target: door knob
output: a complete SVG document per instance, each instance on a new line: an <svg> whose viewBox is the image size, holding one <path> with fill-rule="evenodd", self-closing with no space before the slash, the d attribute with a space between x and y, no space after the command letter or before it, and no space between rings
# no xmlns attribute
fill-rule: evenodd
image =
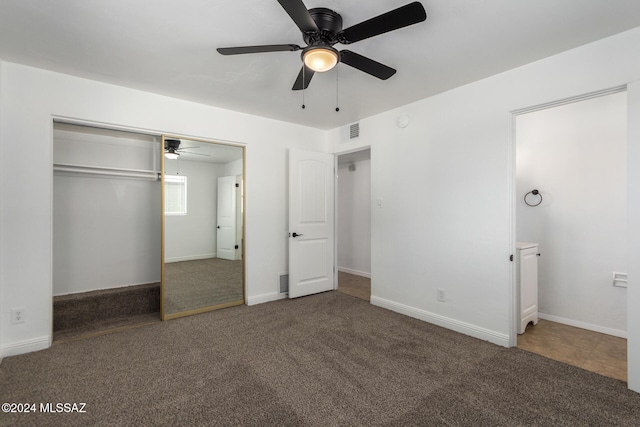
<svg viewBox="0 0 640 427"><path fill-rule="evenodd" d="M303 236L303 234L299 234L295 232L293 232L292 235L294 238L299 236Z"/></svg>

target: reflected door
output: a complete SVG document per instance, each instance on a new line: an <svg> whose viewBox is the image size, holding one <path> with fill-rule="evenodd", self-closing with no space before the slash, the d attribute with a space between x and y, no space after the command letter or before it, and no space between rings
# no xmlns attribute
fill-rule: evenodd
<svg viewBox="0 0 640 427"><path fill-rule="evenodd" d="M236 260L236 234L237 236L236 227L236 207L237 191L239 187L236 176L218 177L217 190L218 194L217 213L217 257L223 259L232 260Z"/></svg>

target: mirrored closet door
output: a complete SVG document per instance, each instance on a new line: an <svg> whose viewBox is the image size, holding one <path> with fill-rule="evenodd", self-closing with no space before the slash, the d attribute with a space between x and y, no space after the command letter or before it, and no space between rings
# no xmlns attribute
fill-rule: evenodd
<svg viewBox="0 0 640 427"><path fill-rule="evenodd" d="M162 158L162 207L162 268L161 309L163 320L194 314L244 303L244 147L176 136L165 135L162 139L164 154Z"/></svg>

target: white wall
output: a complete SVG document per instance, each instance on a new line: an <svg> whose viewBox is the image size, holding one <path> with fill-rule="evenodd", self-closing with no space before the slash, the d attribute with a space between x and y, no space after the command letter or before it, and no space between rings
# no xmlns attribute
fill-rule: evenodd
<svg viewBox="0 0 640 427"><path fill-rule="evenodd" d="M370 210L371 202L371 178L370 159L353 162L356 171L349 171L349 164L339 165L338 173L337 191L338 195L337 214L337 237L338 267L340 271L370 277L371 269L371 214Z"/></svg>
<svg viewBox="0 0 640 427"><path fill-rule="evenodd" d="M539 313L546 318L605 333L626 337L627 307L625 288L613 287L612 272L627 272L627 191L626 156L627 134L626 93L622 92L520 115L516 119L516 149L517 241L538 242L541 255L538 265L538 277ZM535 188L544 196L539 206L531 207L524 204L523 195ZM527 199L534 204L540 199L530 194Z"/></svg>
<svg viewBox="0 0 640 427"><path fill-rule="evenodd" d="M629 284L627 298L627 309L628 317L627 321L628 335L627 343L628 355L628 384L630 389L640 392L640 245L640 80L628 85L627 90L628 104L627 108L628 134L627 161L628 185L628 233L629 263L628 268Z"/></svg>
<svg viewBox="0 0 640 427"><path fill-rule="evenodd" d="M80 119L106 126L119 126L185 136L246 144L246 279L248 302L252 304L279 298L279 275L287 269L287 187L286 172L287 148L293 147L326 152L326 134L322 131L198 104L15 64L2 62L0 66L0 112L0 180L3 184L0 189L0 318L9 319L11 307L25 308L26 323L12 326L3 320L0 331L0 348L4 356L48 347L51 341L52 273L52 121L53 116Z"/></svg>
<svg viewBox="0 0 640 427"><path fill-rule="evenodd" d="M69 175L54 176L53 213L53 295L59 295L156 282L160 282L160 181Z"/></svg>
<svg viewBox="0 0 640 427"><path fill-rule="evenodd" d="M233 175L237 176L243 174L243 161L244 160L240 159L224 164L224 175L222 176L229 176Z"/></svg>
<svg viewBox="0 0 640 427"><path fill-rule="evenodd" d="M3 121L2 119L3 115L3 83L2 85L3 77L2 57L0 59L0 150L2 150L2 145L5 143L1 137L2 133ZM4 315L1 308L4 295L2 288L2 275L0 270L0 331L4 330L5 324L9 323L9 318ZM1 214L4 210L4 203L2 195L2 188L4 188L4 183L3 162L0 160L0 217L1 219ZM0 333L0 364L2 361L3 353L2 349L3 345L2 336ZM0 269L3 256L3 248L1 243L0 246ZM0 243L3 239L3 231L0 225Z"/></svg>
<svg viewBox="0 0 640 427"><path fill-rule="evenodd" d="M508 257L514 253L515 227L512 221L515 211L514 143L511 112L529 107L622 85L640 79L640 57L636 54L640 41L640 28L581 47L360 121L360 140L350 143L340 143L340 128L329 132L332 152L346 152L371 145L372 162L372 199L384 197L383 209L372 208L372 303L503 345L510 345L514 336L514 268ZM640 390L640 368L630 368L640 361L640 353L635 353L635 358L629 358L631 387ZM406 128L396 127L396 118L407 114L411 121ZM629 328L629 345L635 349L640 338ZM630 265L640 265L640 251L630 253ZM437 288L445 289L446 302L437 301ZM628 169L640 169L640 157L630 161ZM629 292L629 304L639 308L640 300ZM630 270L629 287L640 285ZM630 134L629 145L640 144Z"/></svg>
<svg viewBox="0 0 640 427"><path fill-rule="evenodd" d="M224 175L225 166L207 162L177 160L165 160L165 170L167 174L175 174L179 169L179 175L187 177L187 215L165 215L165 262L171 262L216 257L217 221L217 178Z"/></svg>

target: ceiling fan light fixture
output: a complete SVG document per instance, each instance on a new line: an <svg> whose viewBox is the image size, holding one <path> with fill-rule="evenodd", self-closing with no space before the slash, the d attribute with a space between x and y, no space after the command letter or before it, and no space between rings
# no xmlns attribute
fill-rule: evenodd
<svg viewBox="0 0 640 427"><path fill-rule="evenodd" d="M344 29L342 16L335 11L322 7L308 9L302 0L277 0L301 32L302 38L307 46L303 47L296 44L280 44L217 48L218 52L223 55L233 55L272 52L297 51L302 50L301 59L304 64L291 90L303 90L307 88L315 72L324 72L332 69L340 62L382 80L386 80L395 74L396 70L362 55L346 50L338 50L333 47L336 43L346 45L380 35L425 21L427 17L426 12L420 1L415 1L371 18Z"/></svg>
<svg viewBox="0 0 640 427"><path fill-rule="evenodd" d="M170 149L170 150L165 152L165 158L172 160L178 159L179 155L180 154L174 151L175 150Z"/></svg>
<svg viewBox="0 0 640 427"><path fill-rule="evenodd" d="M331 70L338 62L339 55L337 50L331 47L324 46L322 47L314 47L305 51L303 54L303 62L307 67L316 72L323 72Z"/></svg>

